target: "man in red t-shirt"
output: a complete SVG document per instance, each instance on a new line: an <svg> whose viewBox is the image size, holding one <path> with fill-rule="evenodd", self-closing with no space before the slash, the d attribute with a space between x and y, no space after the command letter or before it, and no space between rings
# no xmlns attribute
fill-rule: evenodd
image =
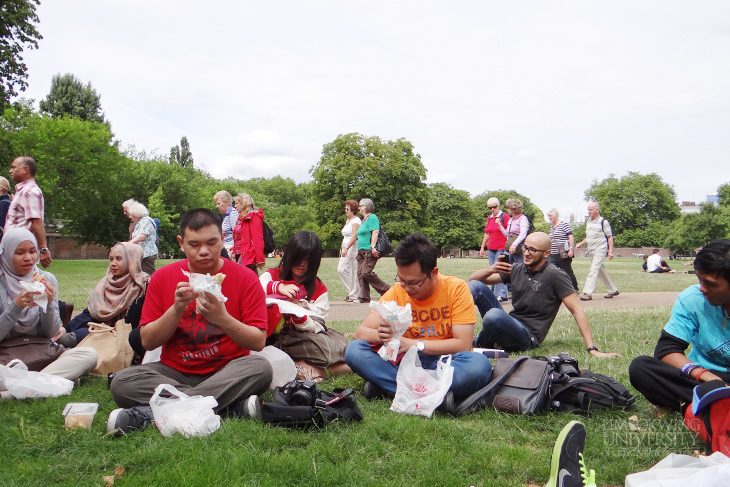
<svg viewBox="0 0 730 487"><path fill-rule="evenodd" d="M272 379L272 369L265 357L249 355L250 350L260 351L264 347L267 328L265 297L256 275L251 270L220 257L223 246L221 218L207 208L188 211L182 218L178 240L187 259L163 267L156 271L148 286L140 324L140 335L143 347L148 350L162 346L160 362L126 368L118 373L111 382L111 390L114 400L121 408L111 412L107 425L108 430L125 432L144 429L153 418L148 402L158 384L170 384L188 395L212 396L219 402L215 412L225 412L234 417L260 417L259 394L266 390ZM225 274L221 292L228 298L225 304L209 293L196 293L183 271L202 274Z"/></svg>

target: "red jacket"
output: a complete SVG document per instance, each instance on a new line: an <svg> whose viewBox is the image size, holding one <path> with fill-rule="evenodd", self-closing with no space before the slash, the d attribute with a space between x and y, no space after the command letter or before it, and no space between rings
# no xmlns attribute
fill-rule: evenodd
<svg viewBox="0 0 730 487"><path fill-rule="evenodd" d="M234 242L234 250L237 255L242 255L241 264L246 265L257 264L265 262L264 247L263 224L264 215L263 211L259 208L239 217L236 225L233 230Z"/></svg>

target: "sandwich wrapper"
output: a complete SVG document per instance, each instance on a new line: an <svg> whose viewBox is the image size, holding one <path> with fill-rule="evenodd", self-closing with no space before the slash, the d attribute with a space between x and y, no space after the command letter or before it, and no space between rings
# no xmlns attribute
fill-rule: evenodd
<svg viewBox="0 0 730 487"><path fill-rule="evenodd" d="M182 270L183 274L189 278L189 282L195 292L201 293L206 292L212 294L221 302L226 302L227 298L223 295L222 291L221 284L218 284L210 274L204 274L192 273Z"/></svg>
<svg viewBox="0 0 730 487"><path fill-rule="evenodd" d="M21 286L27 291L33 293L41 293L33 295L33 300L44 312L47 310L48 300L46 293L46 287L44 283L40 281L26 282L28 281L20 281Z"/></svg>

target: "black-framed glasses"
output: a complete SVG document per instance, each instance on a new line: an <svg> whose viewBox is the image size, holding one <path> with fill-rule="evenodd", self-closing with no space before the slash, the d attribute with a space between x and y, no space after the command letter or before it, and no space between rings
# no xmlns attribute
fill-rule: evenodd
<svg viewBox="0 0 730 487"><path fill-rule="evenodd" d="M491 210L492 209L498 208L498 206L489 206L488 208Z"/></svg>
<svg viewBox="0 0 730 487"><path fill-rule="evenodd" d="M530 247L525 246L527 245L522 245L523 252L531 254L533 254L537 252L544 252L550 249L538 249Z"/></svg>
<svg viewBox="0 0 730 487"><path fill-rule="evenodd" d="M419 282L412 282L414 281L409 282L403 281L397 274L395 278L395 283L400 285L404 287L412 287L419 288L424 284L427 279L430 279L431 275L428 275Z"/></svg>

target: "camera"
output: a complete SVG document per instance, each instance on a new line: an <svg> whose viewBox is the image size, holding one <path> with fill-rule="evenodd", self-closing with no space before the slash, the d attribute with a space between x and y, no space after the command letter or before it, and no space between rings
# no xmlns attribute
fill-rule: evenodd
<svg viewBox="0 0 730 487"><path fill-rule="evenodd" d="M283 399L289 404L296 406L314 406L319 396L319 391L316 385L313 381L309 380L304 381L292 380L287 383L280 389Z"/></svg>
<svg viewBox="0 0 730 487"><path fill-rule="evenodd" d="M563 352L555 356L548 357L548 360L553 367L556 374L558 374L576 377L580 375L580 372L577 360L571 356L568 352Z"/></svg>

